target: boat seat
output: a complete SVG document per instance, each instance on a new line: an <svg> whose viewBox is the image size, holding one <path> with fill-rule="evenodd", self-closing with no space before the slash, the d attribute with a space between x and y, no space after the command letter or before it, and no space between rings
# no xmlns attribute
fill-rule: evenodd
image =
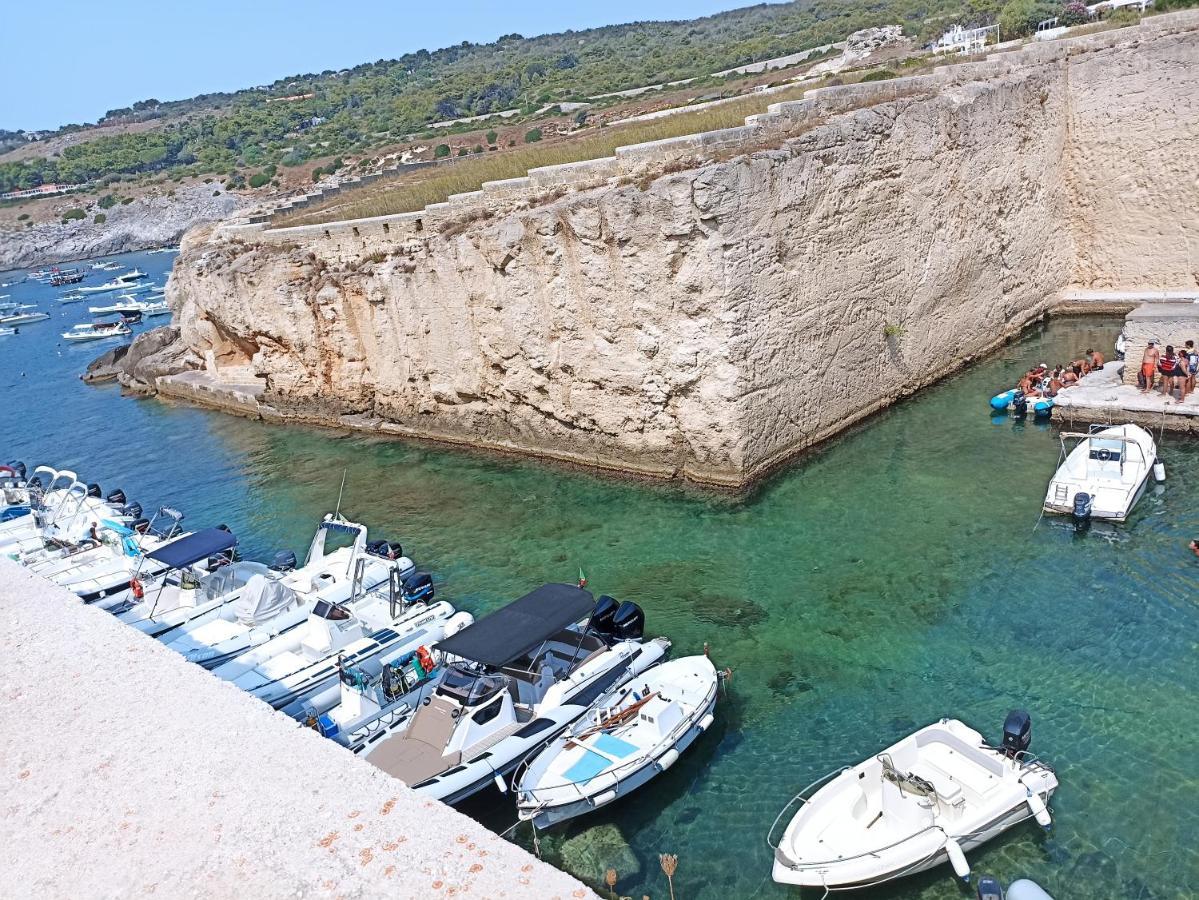
<svg viewBox="0 0 1199 900"><path fill-rule="evenodd" d="M966 801L962 793L962 786L950 776L935 766L929 765L920 765L912 769L912 774L924 779L933 785L939 798L953 806L960 806Z"/></svg>

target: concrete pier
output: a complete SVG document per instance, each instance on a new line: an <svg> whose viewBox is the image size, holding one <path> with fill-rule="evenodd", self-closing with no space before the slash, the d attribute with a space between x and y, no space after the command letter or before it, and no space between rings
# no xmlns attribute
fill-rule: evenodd
<svg viewBox="0 0 1199 900"><path fill-rule="evenodd" d="M363 897L592 898L594 892L447 806L420 798L394 779L150 639L6 559L0 559L0 690L6 719L0 742L0 775L5 786L0 839L6 873L0 894L12 897Z"/></svg>
<svg viewBox="0 0 1199 900"><path fill-rule="evenodd" d="M1062 390L1056 397L1052 418L1056 422L1078 428L1091 424L1137 424L1152 431L1162 430L1199 433L1199 392L1190 394L1185 402L1179 402L1177 397L1167 397L1157 388L1144 394L1134 385L1125 384L1123 376L1125 364L1117 362L1106 365L1104 369L1087 375L1075 386Z"/></svg>

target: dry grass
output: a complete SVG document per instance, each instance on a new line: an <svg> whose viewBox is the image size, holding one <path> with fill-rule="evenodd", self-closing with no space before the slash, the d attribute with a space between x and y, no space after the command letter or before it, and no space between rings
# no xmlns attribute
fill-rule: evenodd
<svg viewBox="0 0 1199 900"><path fill-rule="evenodd" d="M770 104L799 98L813 86L809 84L772 94L749 96L713 107L647 121L585 131L575 138L544 142L467 158L449 165L424 169L376 182L360 189L344 192L321 204L281 216L273 223L276 228L392 214L419 210L430 204L444 201L452 194L478 190L484 182L525 176L529 169L610 157L618 147L738 126L750 115L765 112Z"/></svg>

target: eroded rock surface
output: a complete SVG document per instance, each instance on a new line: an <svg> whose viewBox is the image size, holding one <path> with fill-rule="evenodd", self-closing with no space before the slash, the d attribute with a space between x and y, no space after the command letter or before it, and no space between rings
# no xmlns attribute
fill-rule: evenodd
<svg viewBox="0 0 1199 900"><path fill-rule="evenodd" d="M1199 282L1195 209L1199 207L1199 42L1193 29L1141 42L1131 28L1129 40L1034 55L1010 71L927 94L897 97L831 117L778 143L656 178L622 179L554 199L493 205L418 230L366 225L321 236L320 225L263 239L202 231L188 239L170 284L183 340L213 371L264 380L263 401L285 418L357 425L487 447L518 450L621 470L736 485L978 355L1050 308L1068 284L1186 286Z"/></svg>

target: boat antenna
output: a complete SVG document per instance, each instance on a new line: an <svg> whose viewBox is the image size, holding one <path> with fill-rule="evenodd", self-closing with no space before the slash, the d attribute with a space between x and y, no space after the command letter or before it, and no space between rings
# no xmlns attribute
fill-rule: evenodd
<svg viewBox="0 0 1199 900"><path fill-rule="evenodd" d="M334 518L338 518L339 514L340 506L342 499L346 477L346 469L343 467L343 476L341 482L337 504L335 509Z"/></svg>

